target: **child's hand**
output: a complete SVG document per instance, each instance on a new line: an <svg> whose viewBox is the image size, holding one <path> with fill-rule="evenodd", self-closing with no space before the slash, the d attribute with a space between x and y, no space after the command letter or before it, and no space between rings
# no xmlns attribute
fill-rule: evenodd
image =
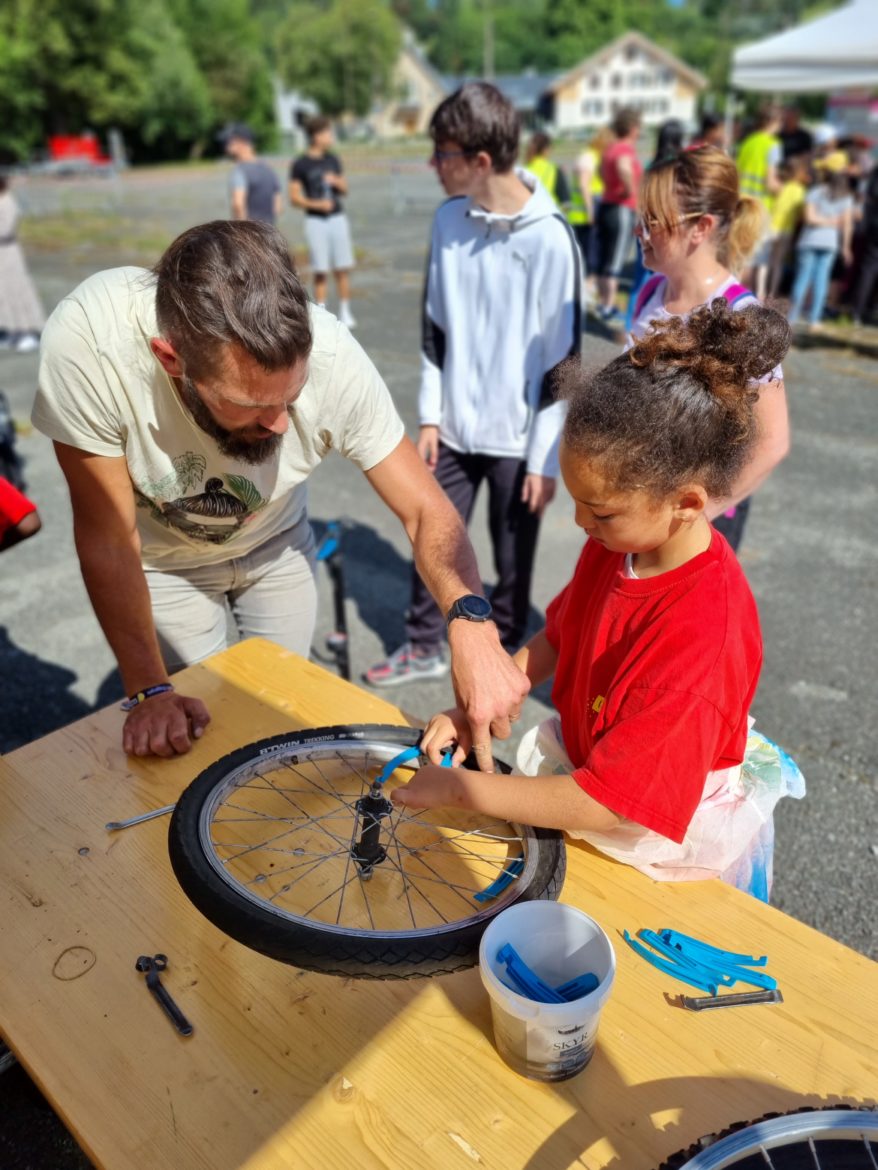
<svg viewBox="0 0 878 1170"><path fill-rule="evenodd" d="M423 752L433 764L440 764L446 749L457 744L452 761L454 765L461 764L471 750L472 738L469 725L463 712L457 707L434 715L428 723L421 740L420 747Z"/></svg>
<svg viewBox="0 0 878 1170"><path fill-rule="evenodd" d="M423 809L455 806L459 802L460 788L454 769L429 764L420 768L409 783L395 787L389 794L391 802L395 805L413 809Z"/></svg>

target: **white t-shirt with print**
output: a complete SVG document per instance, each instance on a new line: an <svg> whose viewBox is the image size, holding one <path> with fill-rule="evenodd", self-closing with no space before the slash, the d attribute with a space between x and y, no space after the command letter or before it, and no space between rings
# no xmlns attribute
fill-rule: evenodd
<svg viewBox="0 0 878 1170"><path fill-rule="evenodd" d="M664 277L656 282L656 286L641 307L633 321L623 352L625 352L647 333L652 326L676 316L682 316L685 320L689 314L672 314L665 307L664 300L668 281ZM748 290L733 300L732 307L735 312L752 305L760 303L755 294ZM724 296L727 290L734 285L739 284L738 278L732 275L712 292L705 300L704 304L710 304L714 299ZM768 369L757 381L763 383L783 380L783 370L780 364L772 369Z"/></svg>
<svg viewBox="0 0 878 1170"><path fill-rule="evenodd" d="M334 449L366 471L380 463L401 441L405 430L382 378L357 342L330 313L311 305L313 341L308 380L290 411L290 425L276 453L263 464L248 464L222 454L215 441L197 426L169 377L151 351L149 339L159 336L155 313L155 278L145 269L127 267L100 272L87 279L57 306L43 332L39 385L32 416L34 425L51 439L100 456L125 457L134 489L144 568L174 571L241 557L298 522L306 512L306 477Z"/></svg>

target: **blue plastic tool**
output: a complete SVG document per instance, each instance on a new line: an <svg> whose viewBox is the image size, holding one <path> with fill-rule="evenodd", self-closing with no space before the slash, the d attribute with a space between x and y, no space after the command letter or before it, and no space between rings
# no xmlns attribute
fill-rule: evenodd
<svg viewBox="0 0 878 1170"><path fill-rule="evenodd" d="M703 978L713 981L722 986L731 986L734 981L732 977L726 974L723 966L714 962L703 961L697 954L676 949L668 944L655 932L645 929L640 929L637 936L670 962L683 965L686 969Z"/></svg>
<svg viewBox="0 0 878 1170"><path fill-rule="evenodd" d="M586 973L566 982L557 988L553 988L526 964L512 945L507 943L499 949L496 956L497 961L505 964L508 980L506 984L512 990L538 1002L559 1004L573 1001L597 989L599 981L593 973Z"/></svg>
<svg viewBox="0 0 878 1170"><path fill-rule="evenodd" d="M549 985L526 964L510 944L505 944L497 952L497 961L505 964L508 978L514 986L512 989L537 1002L561 1004L567 1002L561 994Z"/></svg>
<svg viewBox="0 0 878 1170"><path fill-rule="evenodd" d="M767 962L767 956L753 956L725 950L679 932L665 928L658 932L641 929L637 935L648 947L638 943L626 930L622 936L640 956L657 968L678 979L709 990L714 987L710 995L717 996L716 986L731 987L740 981L770 991L777 990L777 980L762 970L752 970L753 967L763 967Z"/></svg>
<svg viewBox="0 0 878 1170"><path fill-rule="evenodd" d="M714 997L717 993L717 981L699 973L692 967L686 967L679 963L665 959L636 940L628 931L624 929L623 937L632 949L654 967L673 977L707 992Z"/></svg>
<svg viewBox="0 0 878 1170"><path fill-rule="evenodd" d="M380 787L393 773L398 768L417 758L421 755L419 746L413 746L403 750L386 763L376 777L373 784Z"/></svg>
<svg viewBox="0 0 878 1170"><path fill-rule="evenodd" d="M697 939L677 931L664 928L658 932L662 939L667 943L686 953L703 952L706 959L711 957L717 961L752 966L764 967L767 963L767 956L761 956L757 957L723 950Z"/></svg>
<svg viewBox="0 0 878 1170"><path fill-rule="evenodd" d="M598 989L600 981L596 975L587 972L558 986L556 990L569 1002L589 994Z"/></svg>
<svg viewBox="0 0 878 1170"><path fill-rule="evenodd" d="M395 770L420 757L422 753L418 746L412 746L401 751L384 765L374 780L375 785L380 786L392 775ZM444 753L440 767L450 767L452 763L453 753L450 749Z"/></svg>
<svg viewBox="0 0 878 1170"><path fill-rule="evenodd" d="M474 900L481 902L489 901L496 897L504 890L520 875L524 868L524 858L517 858L510 862L499 876L486 888L473 896Z"/></svg>

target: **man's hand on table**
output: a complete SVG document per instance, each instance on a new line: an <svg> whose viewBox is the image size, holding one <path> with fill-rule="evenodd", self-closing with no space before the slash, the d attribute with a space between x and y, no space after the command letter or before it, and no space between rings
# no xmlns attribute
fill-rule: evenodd
<svg viewBox="0 0 878 1170"><path fill-rule="evenodd" d="M511 723L519 718L522 704L530 689L530 682L501 645L495 624L491 622L473 622L458 618L449 623L448 636L451 653L452 682L458 706L465 717L471 733L473 751L480 770L494 771L491 744L492 736L503 740L511 735Z"/></svg>
<svg viewBox="0 0 878 1170"><path fill-rule="evenodd" d="M189 752L195 739L200 738L211 717L202 700L170 691L143 701L128 713L123 730L123 749L129 755L171 757Z"/></svg>

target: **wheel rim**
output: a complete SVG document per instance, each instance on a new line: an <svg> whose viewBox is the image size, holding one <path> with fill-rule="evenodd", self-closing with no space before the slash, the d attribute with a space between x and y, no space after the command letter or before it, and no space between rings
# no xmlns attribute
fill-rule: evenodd
<svg viewBox="0 0 878 1170"><path fill-rule="evenodd" d="M400 751L400 746L375 739L334 740L264 752L230 771L202 805L197 830L202 851L217 876L239 896L277 918L348 936L403 938L433 936L485 921L517 898L520 887L529 883L538 862L534 831L463 810L407 811L395 807L376 818L373 805L362 805L380 768ZM513 862L518 875L500 892L483 903L475 898L504 876ZM371 858L363 858L364 829L370 825L378 846ZM399 769L384 786L381 799L412 774Z"/></svg>
<svg viewBox="0 0 878 1170"><path fill-rule="evenodd" d="M718 1141L685 1163L681 1170L728 1170L740 1164L742 1159L753 1156L761 1157L766 1170L770 1170L776 1165L771 1151L795 1147L802 1152L802 1160L796 1164L809 1170L833 1170L847 1164L832 1157L832 1145L839 1142L860 1143L864 1154L878 1170L878 1113L836 1109L786 1115L753 1124Z"/></svg>

